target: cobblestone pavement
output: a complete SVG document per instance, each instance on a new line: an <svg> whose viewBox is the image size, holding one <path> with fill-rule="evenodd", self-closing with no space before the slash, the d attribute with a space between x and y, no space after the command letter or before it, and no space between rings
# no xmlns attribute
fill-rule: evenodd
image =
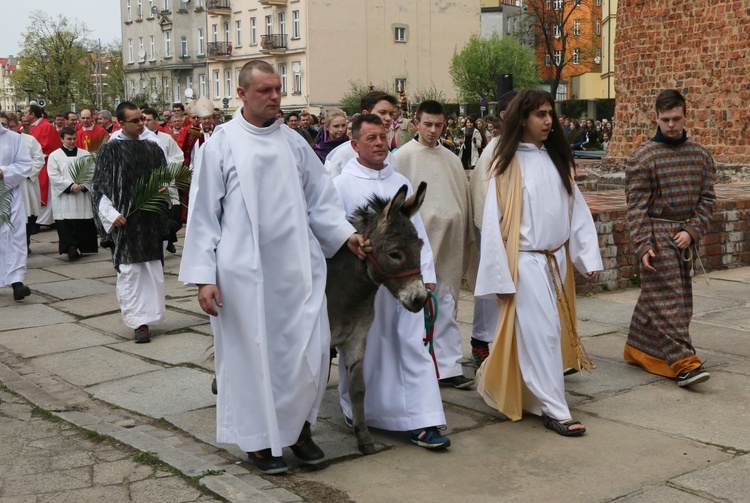
<svg viewBox="0 0 750 503"><path fill-rule="evenodd" d="M107 503L200 502L218 501L213 496L207 495L189 481L158 464L154 464L149 457L95 434L85 432L42 411L0 386L0 476L0 503ZM143 458L144 462L134 460Z"/></svg>
<svg viewBox="0 0 750 503"><path fill-rule="evenodd" d="M10 288L0 289L0 382L7 388L0 396L0 502L65 501L64 491L76 502L111 488L112 495L91 498L97 501L142 501L205 501L208 497L186 481L196 479L199 487L231 502L269 503L493 502L627 502L690 503L750 501L750 437L747 432L750 379L750 268L710 272L711 284L696 277L694 318L691 327L694 344L713 377L693 389L678 389L674 381L652 375L622 361L622 350L638 289L630 289L578 297L579 332L598 368L591 374L566 377L567 398L574 416L587 424L587 434L577 439L563 438L545 429L533 415L513 424L488 407L474 390L441 389L452 446L445 452L429 452L409 444L405 434L373 430L378 453L363 457L339 410L335 367L313 433L328 459L316 469L302 466L285 450L291 473L280 477L261 477L237 446L215 443L215 399L210 390L213 371L210 327L197 302L196 290L178 283L179 253L165 257L166 319L149 344L134 344L132 331L123 325L114 291L115 276L108 254L103 252L72 263L57 253L56 234L49 231L33 236L26 277L33 294L22 302L13 302ZM469 292L461 292L456 316L468 356L474 300ZM132 462L132 455L121 444L169 465L169 470ZM19 396L63 422L35 413ZM465 375L474 375L468 358L463 361ZM71 438L81 451L62 447Z"/></svg>

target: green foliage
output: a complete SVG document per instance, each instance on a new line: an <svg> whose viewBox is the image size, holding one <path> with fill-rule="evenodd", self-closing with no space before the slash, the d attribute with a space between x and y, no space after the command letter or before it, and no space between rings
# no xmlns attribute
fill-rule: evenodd
<svg viewBox="0 0 750 503"><path fill-rule="evenodd" d="M90 155L88 156L77 158L69 163L68 168L69 174L74 183L80 185L92 183L96 159L96 155Z"/></svg>
<svg viewBox="0 0 750 503"><path fill-rule="evenodd" d="M153 466L153 465L157 465L161 463L161 461L156 453L150 452L146 452L138 451L133 457L133 461Z"/></svg>
<svg viewBox="0 0 750 503"><path fill-rule="evenodd" d="M513 74L514 88L518 89L534 87L539 83L535 58L532 50L520 44L512 38L501 38L495 33L491 38L485 39L477 35L472 35L468 42L460 51L455 52L450 64L450 72L460 99L465 102L477 102L483 98L489 101L497 101L497 74Z"/></svg>
<svg viewBox="0 0 750 503"><path fill-rule="evenodd" d="M13 228L11 217L11 210L13 195L13 190L5 185L4 180L0 179L0 225L5 224L12 228Z"/></svg>
<svg viewBox="0 0 750 503"><path fill-rule="evenodd" d="M417 102L432 100L436 101L442 104L446 104L448 101L447 95L442 91L436 88L432 82L429 88L419 89L414 93L414 101Z"/></svg>
<svg viewBox="0 0 750 503"><path fill-rule="evenodd" d="M136 182L135 199L133 207L125 217L128 218L137 211L144 211L158 213L165 217L169 217L170 194L168 190L170 186L185 190L189 189L192 172L190 168L179 163L172 163L168 165L154 170L147 176L142 177Z"/></svg>
<svg viewBox="0 0 750 503"><path fill-rule="evenodd" d="M368 84L366 84L361 80L348 80L349 87L340 100L341 106L346 113L350 115L361 112L359 108L360 104L361 98L371 90ZM388 92L386 85L381 84L381 86L374 86L373 90Z"/></svg>

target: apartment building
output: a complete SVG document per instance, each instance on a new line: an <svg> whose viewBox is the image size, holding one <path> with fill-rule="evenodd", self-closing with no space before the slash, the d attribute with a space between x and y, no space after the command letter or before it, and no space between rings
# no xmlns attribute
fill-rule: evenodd
<svg viewBox="0 0 750 503"><path fill-rule="evenodd" d="M615 98L615 59L614 54L616 26L618 4L618 0L602 0L602 69L601 74L602 98Z"/></svg>
<svg viewBox="0 0 750 503"><path fill-rule="evenodd" d="M8 77L18 68L17 64L18 62L17 58L10 56L6 58L0 58L0 109L3 111L14 111L26 105L27 101L27 97L23 96L18 96L14 87Z"/></svg>

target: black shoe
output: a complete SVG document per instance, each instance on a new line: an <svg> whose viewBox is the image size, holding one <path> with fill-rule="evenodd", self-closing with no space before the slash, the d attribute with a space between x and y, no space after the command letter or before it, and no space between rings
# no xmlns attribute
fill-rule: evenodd
<svg viewBox="0 0 750 503"><path fill-rule="evenodd" d="M309 422L305 422L297 442L291 446L291 448L295 456L301 461L306 464L314 465L324 461L325 455L321 448L315 444L311 437L310 424Z"/></svg>
<svg viewBox="0 0 750 503"><path fill-rule="evenodd" d="M288 471L288 466L282 457L276 457L272 456L270 447L262 450L248 453L249 460L254 463L257 469L262 473L271 475L284 473Z"/></svg>
<svg viewBox="0 0 750 503"><path fill-rule="evenodd" d="M70 246L67 252L68 257L71 262L77 260L81 255L75 246Z"/></svg>
<svg viewBox="0 0 750 503"><path fill-rule="evenodd" d="M32 295L29 287L24 285L22 282L17 282L12 284L13 292L13 297L15 301L19 301L24 299L26 297Z"/></svg>
<svg viewBox="0 0 750 503"><path fill-rule="evenodd" d="M704 382L710 378L710 374L706 371L705 371L702 366L689 372L685 373L678 374L677 379L677 383L679 387L683 387Z"/></svg>
<svg viewBox="0 0 750 503"><path fill-rule="evenodd" d="M212 394L217 395L218 395L218 390L217 381L215 377L214 376L211 387Z"/></svg>
<svg viewBox="0 0 750 503"><path fill-rule="evenodd" d="M174 245L174 243L168 243L168 245L166 247L166 251L173 254L176 253L176 249Z"/></svg>
<svg viewBox="0 0 750 503"><path fill-rule="evenodd" d="M151 333L147 325L142 325L134 330L134 335L135 343L149 343L151 339Z"/></svg>
<svg viewBox="0 0 750 503"><path fill-rule="evenodd" d="M475 381L462 375L461 375L448 378L440 379L439 382L442 385L451 386L457 389L466 389L474 385Z"/></svg>

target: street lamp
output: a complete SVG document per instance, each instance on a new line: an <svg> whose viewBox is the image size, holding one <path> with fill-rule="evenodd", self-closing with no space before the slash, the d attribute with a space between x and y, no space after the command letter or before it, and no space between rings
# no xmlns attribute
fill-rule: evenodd
<svg viewBox="0 0 750 503"><path fill-rule="evenodd" d="M34 91L34 89L32 88L24 88L23 91L27 93L29 104L31 101L31 95Z"/></svg>

